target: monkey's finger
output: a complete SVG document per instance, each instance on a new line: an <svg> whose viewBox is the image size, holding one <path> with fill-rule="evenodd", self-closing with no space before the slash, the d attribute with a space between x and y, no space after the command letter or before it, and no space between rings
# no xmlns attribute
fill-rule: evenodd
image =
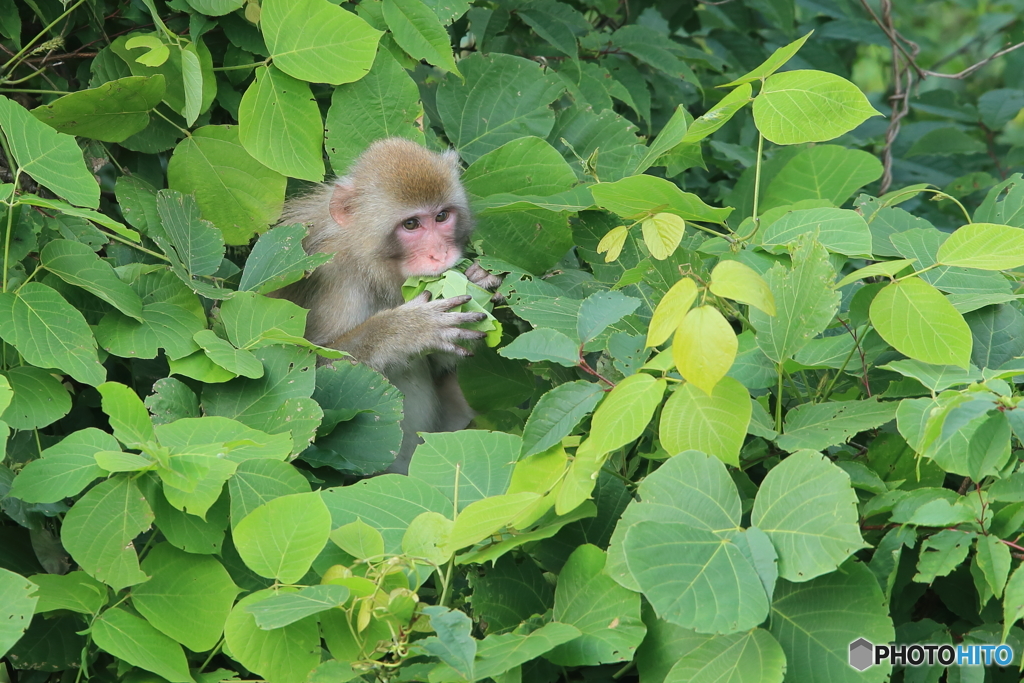
<svg viewBox="0 0 1024 683"><path fill-rule="evenodd" d="M441 299L435 302L442 311L449 311L452 309L462 305L472 300L472 296L468 295L461 295L452 297L445 299Z"/></svg>
<svg viewBox="0 0 1024 683"><path fill-rule="evenodd" d="M444 342L439 344L437 350L440 351L450 353L457 356L464 357L470 357L474 355L470 350L455 343L451 342Z"/></svg>
<svg viewBox="0 0 1024 683"><path fill-rule="evenodd" d="M430 290L424 290L423 292L408 302L408 303L423 304L430 302L432 297Z"/></svg>
<svg viewBox="0 0 1024 683"><path fill-rule="evenodd" d="M494 289L500 285L503 279L502 277L492 274L486 270L477 263L475 263L465 272L466 278L478 286L490 290Z"/></svg>
<svg viewBox="0 0 1024 683"><path fill-rule="evenodd" d="M463 313L450 313L446 314L446 322L450 322L450 324L454 326L469 323L481 322L487 318L487 314L480 312L467 312Z"/></svg>

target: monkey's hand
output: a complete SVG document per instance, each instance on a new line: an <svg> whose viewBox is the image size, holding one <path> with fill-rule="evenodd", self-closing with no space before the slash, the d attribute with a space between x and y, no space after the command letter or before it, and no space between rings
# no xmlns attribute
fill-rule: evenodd
<svg viewBox="0 0 1024 683"><path fill-rule="evenodd" d="M471 356L472 352L458 343L485 338L486 332L459 327L464 324L482 322L487 316L483 312L452 312L453 309L470 301L472 296L464 295L431 301L429 291L424 293L396 308L381 311L337 339L331 346L348 352L355 358L381 372L406 365L410 359L430 352L444 352L459 356Z"/></svg>
<svg viewBox="0 0 1024 683"><path fill-rule="evenodd" d="M492 274L481 266L478 262L474 262L465 272L467 279L474 284L484 289L492 291L496 290L501 284L504 276ZM495 291L491 299L492 303L500 304L505 302L505 297L500 293Z"/></svg>

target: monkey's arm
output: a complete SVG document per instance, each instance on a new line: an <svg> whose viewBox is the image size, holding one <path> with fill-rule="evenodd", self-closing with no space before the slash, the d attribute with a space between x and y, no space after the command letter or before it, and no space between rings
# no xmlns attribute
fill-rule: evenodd
<svg viewBox="0 0 1024 683"><path fill-rule="evenodd" d="M472 298L466 295L430 302L428 292L398 307L378 312L356 327L342 334L327 346L346 351L359 361L383 373L406 366L410 359L431 352L440 351L462 356L472 355L469 350L459 345L459 341L482 339L487 333L458 327L459 325L483 320L486 316L478 312L465 313L451 312L451 309L467 302Z"/></svg>

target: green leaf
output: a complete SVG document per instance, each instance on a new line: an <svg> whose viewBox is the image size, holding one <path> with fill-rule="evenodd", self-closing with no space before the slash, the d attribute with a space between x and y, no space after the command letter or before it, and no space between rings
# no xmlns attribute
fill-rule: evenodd
<svg viewBox="0 0 1024 683"><path fill-rule="evenodd" d="M193 126L200 113L203 102L203 71L198 51L194 44L187 44L181 48L181 62L185 101L185 106L182 113L188 126Z"/></svg>
<svg viewBox="0 0 1024 683"><path fill-rule="evenodd" d="M103 411L108 415L115 437L128 447L134 448L157 442L151 419L142 401L134 391L125 385L114 382L107 382L97 387L101 395Z"/></svg>
<svg viewBox="0 0 1024 683"><path fill-rule="evenodd" d="M38 598L35 594L38 587L31 581L22 576L4 568L0 568L0 651L4 656L19 641L31 622Z"/></svg>
<svg viewBox="0 0 1024 683"><path fill-rule="evenodd" d="M945 265L986 270L1007 270L1024 265L1024 229L1009 226L986 223L971 223L956 230L940 246L936 255L937 261Z"/></svg>
<svg viewBox="0 0 1024 683"><path fill-rule="evenodd" d="M731 208L717 208L707 205L696 195L682 191L673 183L665 179L647 175L640 175L625 178L611 183L598 183L590 188L598 206L609 210L625 218L638 218L657 212L665 212L674 214L686 220L723 223L732 210Z"/></svg>
<svg viewBox="0 0 1024 683"><path fill-rule="evenodd" d="M157 194L157 206L163 230L172 251L162 245L168 256L176 255L185 270L184 281L191 286L191 281L194 276L212 275L220 268L224 253L224 241L219 231L207 221L201 219L199 209L194 198L174 190L160 190ZM161 236L153 235L160 245Z"/></svg>
<svg viewBox="0 0 1024 683"><path fill-rule="evenodd" d="M177 379L168 377L158 380L153 386L153 393L144 400L145 405L152 415L153 424L165 424L183 418L189 418L200 417L198 398L192 389Z"/></svg>
<svg viewBox="0 0 1024 683"><path fill-rule="evenodd" d="M39 601L35 610L39 613L63 609L94 616L106 604L108 596L108 588L82 571L74 571L65 575L49 574L32 575L31 580L40 587L38 593Z"/></svg>
<svg viewBox="0 0 1024 683"><path fill-rule="evenodd" d="M749 309L750 322L757 331L756 338L759 346L771 361L780 363L791 357L825 329L832 320L838 308L840 296L832 287L835 273L824 247L810 236L804 236L797 240L790 269L778 263L764 275L774 296L777 312L775 316L769 316L756 309Z"/></svg>
<svg viewBox="0 0 1024 683"><path fill-rule="evenodd" d="M78 500L65 517L61 532L62 545L83 570L117 590L146 581L149 577L139 569L136 551L132 542L135 537L149 528L154 518L151 510L134 481L124 476L115 476L97 485Z"/></svg>
<svg viewBox="0 0 1024 683"><path fill-rule="evenodd" d="M937 577L949 575L958 566L963 563L967 556L975 537L974 532L946 529L934 534L922 542L917 567L918 572L912 578L914 582L931 584Z"/></svg>
<svg viewBox="0 0 1024 683"><path fill-rule="evenodd" d="M233 582L227 571L214 556L186 553L165 542L151 548L142 564L142 569L151 575L150 580L132 589L132 604L157 629L195 652L206 652L216 645L223 631L223 627L236 597L240 590Z"/></svg>
<svg viewBox="0 0 1024 683"><path fill-rule="evenodd" d="M142 302L138 295L117 276L109 264L98 257L90 247L84 244L67 240L53 240L44 247L40 254L40 261L43 266L70 284L80 287L106 301L126 315L142 321Z"/></svg>
<svg viewBox="0 0 1024 683"><path fill-rule="evenodd" d="M294 623L302 619L343 605L349 597L349 588L339 585L317 585L303 588L294 593L281 593L273 597L246 605L245 609L253 615L259 628L265 630L277 629Z"/></svg>
<svg viewBox="0 0 1024 683"><path fill-rule="evenodd" d="M751 514L751 523L769 536L778 554L779 575L789 581L803 582L832 571L857 550L866 546L860 534L856 497L847 474L818 452L800 451L785 459L771 470L761 484Z"/></svg>
<svg viewBox="0 0 1024 683"><path fill-rule="evenodd" d="M305 81L338 85L358 80L370 70L382 34L353 13L324 0L267 0L262 5L260 26L275 65L290 76Z"/></svg>
<svg viewBox="0 0 1024 683"><path fill-rule="evenodd" d="M147 127L150 121L149 111L156 107L164 97L165 80L162 74L151 76L131 76L110 81L95 88L74 92L59 98L46 105L35 108L31 112L36 118L60 132L110 142L120 142Z"/></svg>
<svg viewBox="0 0 1024 683"><path fill-rule="evenodd" d="M245 0L188 0L188 4L195 9L203 14L210 16L222 16L240 8L245 4Z"/></svg>
<svg viewBox="0 0 1024 683"><path fill-rule="evenodd" d="M239 464L234 475L227 483L231 498L231 518L233 527L256 508L271 500L291 494L310 492L309 482L289 463L268 459L248 459Z"/></svg>
<svg viewBox="0 0 1024 683"><path fill-rule="evenodd" d="M308 84L293 78L275 67L257 67L254 81L247 89L239 104L239 139L248 153L265 166L284 175L316 182L323 180L324 168L322 159L323 125L320 112ZM333 11L348 13L321 0L309 0L318 4L322 2ZM278 0L284 6L287 0Z"/></svg>
<svg viewBox="0 0 1024 683"><path fill-rule="evenodd" d="M676 522L640 521L627 528L623 544L627 567L645 596L662 619L684 627L712 633L733 633L753 628L764 620L768 612L768 599L756 571L738 545L707 530L695 528Z"/></svg>
<svg viewBox="0 0 1024 683"><path fill-rule="evenodd" d="M592 411L603 396L603 389L601 384L580 380L557 386L540 397L523 430L521 458L546 451L572 432L582 418Z"/></svg>
<svg viewBox="0 0 1024 683"><path fill-rule="evenodd" d="M543 1L545 2L532 1L517 9L517 16L541 37L561 52L574 59L578 57L577 37L588 33L593 27L577 9L561 2Z"/></svg>
<svg viewBox="0 0 1024 683"><path fill-rule="evenodd" d="M748 632L724 636L704 637L700 644L685 653L666 674L663 683L680 683L719 680L758 681L764 683L782 683L786 668L785 654L778 642L768 631L759 628Z"/></svg>
<svg viewBox="0 0 1024 683"><path fill-rule="evenodd" d="M796 40L775 50L771 56L760 65L739 78L717 87L730 87L763 79L774 73L791 59L799 50L814 31L810 31Z"/></svg>
<svg viewBox="0 0 1024 683"><path fill-rule="evenodd" d="M332 168L340 172L349 167L358 155L378 139L397 136L424 143L424 135L415 122L424 114L416 84L410 76L395 60L387 50L379 50L371 69L364 77L352 83L335 87L326 119L326 147Z"/></svg>
<svg viewBox="0 0 1024 683"><path fill-rule="evenodd" d="M801 235L817 230L817 239L829 251L854 257L866 258L872 255L872 238L868 225L860 214L851 210L828 208L815 208L788 212L781 218L768 225L761 233L762 244L769 251L775 253L785 253L783 246L795 240Z"/></svg>
<svg viewBox="0 0 1024 683"><path fill-rule="evenodd" d="M437 109L447 135L462 157L471 163L488 152L512 140L531 135L546 138L554 124L555 117L549 106L564 90L554 77L547 76L536 62L512 55L496 53L488 55L476 53L459 62L464 81L451 74L446 76L437 89Z"/></svg>
<svg viewBox="0 0 1024 683"><path fill-rule="evenodd" d="M753 306L770 316L774 316L776 312L774 297L768 285L758 273L748 266L739 261L729 260L721 260L712 271L711 275L710 290L713 294Z"/></svg>
<svg viewBox="0 0 1024 683"><path fill-rule="evenodd" d="M786 654L787 676L796 681L814 681L825 680L837 683L883 683L889 680L892 665L884 663L860 672L848 665L849 644L862 637L872 643L891 643L896 636L878 580L862 562L850 561L840 569L805 583L780 582L773 599L770 629Z"/></svg>
<svg viewBox="0 0 1024 683"><path fill-rule="evenodd" d="M247 244L253 235L263 231L278 218L284 198L286 179L283 175L266 167L247 152L239 140L239 129L235 126L204 126L194 131L177 145L167 167L169 187L185 194L194 194L201 213L220 229L226 243L230 245Z"/></svg>
<svg viewBox="0 0 1024 683"><path fill-rule="evenodd" d="M542 327L527 332L517 337L508 345L497 351L502 356L508 358L521 358L532 362L549 361L568 367L575 367L580 361L578 344L564 334L556 330Z"/></svg>
<svg viewBox="0 0 1024 683"><path fill-rule="evenodd" d="M822 200L836 206L841 206L859 188L880 178L883 172L882 164L875 155L862 150L850 149L837 145L816 145L796 153L769 182L760 205L761 212L807 200Z"/></svg>
<svg viewBox="0 0 1024 683"><path fill-rule="evenodd" d="M173 683L192 683L193 679L189 673L187 660L180 645L156 629L148 622L121 609L108 609L92 624L91 636L99 648L130 664L154 673Z"/></svg>
<svg viewBox="0 0 1024 683"><path fill-rule="evenodd" d="M749 395L745 387L733 378L727 377L719 381L710 396L690 383L679 386L666 402L661 415L659 434L662 445L669 454L673 455L683 451L694 450L714 455L727 464L739 467L739 453L745 439L752 409Z"/></svg>
<svg viewBox="0 0 1024 683"><path fill-rule="evenodd" d="M727 373L735 360L738 344L735 332L721 313L713 306L702 306L689 310L673 337L672 358L677 368L684 379L693 384L706 394L711 395L716 385Z"/></svg>
<svg viewBox="0 0 1024 683"><path fill-rule="evenodd" d="M65 214L90 221L103 226L135 242L139 242L140 238L137 232L129 229L119 222L112 219L105 215L93 210L76 207L59 200L51 199L45 199L26 193L19 196L20 203L32 206L49 209Z"/></svg>
<svg viewBox="0 0 1024 683"><path fill-rule="evenodd" d="M560 571L552 616L556 622L573 625L582 632L581 636L552 650L544 656L554 664L564 666L593 666L601 664L630 661L636 648L643 639L646 631L640 617L640 596L620 586L603 572L606 560L604 551L589 543L576 548Z"/></svg>
<svg viewBox="0 0 1024 683"><path fill-rule="evenodd" d="M159 74L164 76L166 85L163 101L178 114L184 116L189 106L196 106L188 100L195 96L194 62L189 69L192 82L186 83L185 68L183 61L184 52L180 45L162 33L141 33L136 31L116 38L111 44L110 49L127 64L132 74L136 76L154 76ZM218 93L211 52L200 38L198 42L192 43L189 52L198 57L200 70L202 74L200 112L208 110ZM155 67L147 64L150 49L156 54ZM154 130L154 124L162 119L157 118L141 135ZM180 133L170 129L170 140L176 140ZM171 143L167 145L150 151L161 151L170 147ZM189 90L193 91L191 95L186 95ZM131 141L139 141L137 136ZM145 61L138 61L140 56Z"/></svg>
<svg viewBox="0 0 1024 683"><path fill-rule="evenodd" d="M458 502L458 512L478 500L505 493L511 479L513 466L519 455L522 445L517 435L479 430L464 430L460 432L424 434L424 443L417 448L415 457L409 468L410 476L432 485L454 503Z"/></svg>
<svg viewBox="0 0 1024 683"><path fill-rule="evenodd" d="M225 625L225 643L233 658L245 667L267 680L283 683L302 683L310 672L321 662L320 635L317 619L308 617L282 627L271 630L261 629L249 609L260 602L294 589L285 588L278 590L264 590L246 596L235 605Z"/></svg>
<svg viewBox="0 0 1024 683"><path fill-rule="evenodd" d="M301 225L294 224L274 228L260 236L246 261L239 285L239 291L253 291L264 294L277 290L302 278L304 272L312 270L333 258L330 254L315 254L307 256L302 247L302 242L307 230Z"/></svg>
<svg viewBox="0 0 1024 683"><path fill-rule="evenodd" d="M724 96L717 104L693 122L682 139L681 144L685 145L699 142L726 124L733 116L737 112L751 101L752 87L747 83L742 83Z"/></svg>
<svg viewBox="0 0 1024 683"><path fill-rule="evenodd" d="M263 376L264 369L262 365L251 352L235 348L227 341L219 337L211 330L201 330L194 335L194 340L206 353L210 360L235 375L239 375L255 379Z"/></svg>
<svg viewBox="0 0 1024 683"><path fill-rule="evenodd" d="M832 401L816 404L802 404L791 410L786 415L784 434L776 440L780 448L792 452L804 449L823 451L832 446L843 444L858 433L879 427L895 418L898 402L881 402L874 400L859 400L855 401Z"/></svg>
<svg viewBox="0 0 1024 683"><path fill-rule="evenodd" d="M47 426L66 415L71 410L71 399L67 390L58 379L45 370L27 365L14 368L3 374L14 393L13 399L0 418L14 429L29 430Z"/></svg>
<svg viewBox="0 0 1024 683"><path fill-rule="evenodd" d="M1006 586L1012 561L1009 547L1000 539L992 535L978 536L976 548L976 559L994 596L998 598L1002 597L1004 587Z"/></svg>
<svg viewBox="0 0 1024 683"><path fill-rule="evenodd" d="M86 166L82 152L73 136L60 133L40 121L9 97L2 97L0 101L0 126L10 146L10 151L17 163L18 168L51 191L75 205L99 208L99 186Z"/></svg>
<svg viewBox="0 0 1024 683"><path fill-rule="evenodd" d="M900 260L878 262L857 270L849 274L836 283L835 288L839 289L858 280L871 277L886 276L891 278L914 263L915 259L898 259Z"/></svg>
<svg viewBox="0 0 1024 683"><path fill-rule="evenodd" d="M502 530L540 498L540 494L526 491L518 493L506 494L480 499L466 507L458 516L452 529L449 542L451 551L457 550L471 546Z"/></svg>
<svg viewBox="0 0 1024 683"><path fill-rule="evenodd" d="M679 216L669 213L658 213L642 222L642 231L644 242L653 258L660 260L664 260L670 257L679 245L685 230L685 222Z"/></svg>
<svg viewBox="0 0 1024 683"><path fill-rule="evenodd" d="M48 286L35 282L28 282L15 293L0 294L0 337L15 347L28 363L43 368L58 368L81 382L95 386L105 381L106 371L98 361L96 341L82 314L74 308L57 292Z"/></svg>
<svg viewBox="0 0 1024 683"><path fill-rule="evenodd" d="M648 332L646 343L648 347L661 345L676 332L695 300L698 293L697 286L693 279L687 277L679 280L667 291L655 309Z"/></svg>
<svg viewBox="0 0 1024 683"><path fill-rule="evenodd" d="M139 48L147 48L146 52L134 57L134 61L139 64L152 67L159 67L167 61L170 55L170 51L167 45L161 41L159 36L154 34L146 34L142 35L137 35L128 39L125 43L125 49L132 50Z"/></svg>
<svg viewBox="0 0 1024 683"><path fill-rule="evenodd" d="M367 560L380 560L384 553L384 540L380 533L373 527L360 520L356 520L331 531L330 538L333 543L350 555L358 559Z"/></svg>
<svg viewBox="0 0 1024 683"><path fill-rule="evenodd" d="M640 306L640 300L615 291L595 293L586 298L581 305L577 322L577 334L581 342L585 344L597 338L606 329L634 311Z"/></svg>
<svg viewBox="0 0 1024 683"><path fill-rule="evenodd" d="M435 13L420 0L383 0L383 15L395 41L404 50L418 61L423 60L446 71L459 74L451 48L451 39Z"/></svg>
<svg viewBox="0 0 1024 683"><path fill-rule="evenodd" d="M969 327L963 317L936 288L916 276L891 283L878 292L870 306L870 319L879 335L898 351L914 359L941 365L954 365L966 369L969 365L973 341Z"/></svg>
<svg viewBox="0 0 1024 683"><path fill-rule="evenodd" d="M1002 631L1002 643L1006 641L1011 628L1024 614L1024 571L1018 566L1011 576L1006 585L1003 603L1003 611L1004 623Z"/></svg>
<svg viewBox="0 0 1024 683"><path fill-rule="evenodd" d="M557 622L549 622L540 628L527 634L510 633L494 634L488 636L478 643L475 671L480 681L489 676L496 679L499 675L552 651L560 645L578 638L581 632L578 628L568 624Z"/></svg>
<svg viewBox="0 0 1024 683"><path fill-rule="evenodd" d="M661 402L667 383L664 379L657 379L645 373L640 373L622 379L608 394L602 402L593 416L590 438L596 450L606 454L631 442L641 435L653 416L654 411Z"/></svg>
<svg viewBox="0 0 1024 683"><path fill-rule="evenodd" d="M474 662L477 649L477 642L471 635L472 621L464 612L449 609L443 606L427 606L423 611L430 619L430 625L437 635L426 638L418 642L418 646L424 652L439 659L457 672L459 676L468 681L477 680L474 669Z"/></svg>
<svg viewBox="0 0 1024 683"><path fill-rule="evenodd" d="M786 145L831 140L855 128L869 117L881 114L873 108L858 87L842 77L822 71L796 70L771 75L765 81L761 91L753 102L754 123L765 138L779 145ZM803 113L810 111L816 112L812 118Z"/></svg>
<svg viewBox="0 0 1024 683"><path fill-rule="evenodd" d="M248 567L261 576L277 579L284 583L297 583L309 569L312 562L326 544L331 527L330 514L318 492L287 495L273 499L257 508L239 522L233 533L236 548Z"/></svg>
<svg viewBox="0 0 1024 683"><path fill-rule="evenodd" d="M700 83L685 61L678 57L674 52L677 44L664 33L640 24L629 24L617 30L611 36L612 44L643 62L668 75L685 81L700 88Z"/></svg>
<svg viewBox="0 0 1024 683"><path fill-rule="evenodd" d="M58 443L42 451L40 458L29 462L15 479L9 495L29 503L53 503L78 494L90 483L105 473L97 466L94 457L95 453L102 451L116 451L119 447L112 436L95 428L87 428L69 434Z"/></svg>

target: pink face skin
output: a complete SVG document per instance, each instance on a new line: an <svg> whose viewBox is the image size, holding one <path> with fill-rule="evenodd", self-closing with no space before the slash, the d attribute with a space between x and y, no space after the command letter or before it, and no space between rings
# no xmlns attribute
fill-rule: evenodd
<svg viewBox="0 0 1024 683"><path fill-rule="evenodd" d="M434 212L420 212L402 221L395 229L395 234L406 256L401 265L401 269L403 277L422 276L435 276L454 266L462 256L461 248L456 244L455 235L457 218L455 209L444 209Z"/></svg>

